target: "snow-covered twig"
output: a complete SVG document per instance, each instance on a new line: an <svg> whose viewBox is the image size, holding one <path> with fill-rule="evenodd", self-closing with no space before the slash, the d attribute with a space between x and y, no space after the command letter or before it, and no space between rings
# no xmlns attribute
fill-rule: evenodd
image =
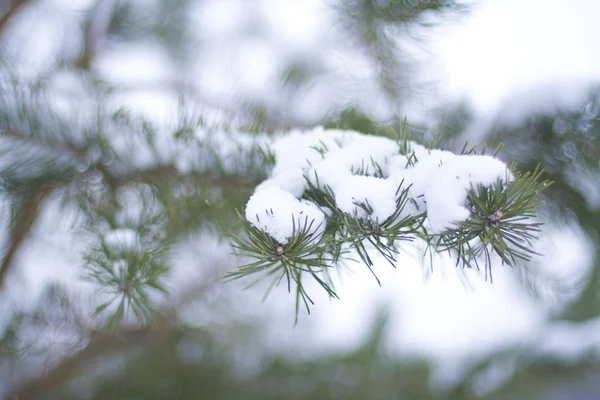
<svg viewBox="0 0 600 400"><path fill-rule="evenodd" d="M460 155L437 149L429 149L413 141L403 132L396 140L349 131L316 128L308 132L294 131L272 142L269 153L275 161L270 178L261 183L247 203L243 219L244 237L234 236L234 249L256 261L241 267L229 276L235 278L262 273L275 277L268 291L286 276L289 291L292 281L296 283L298 296L308 306L311 302L301 282L302 272L308 272L333 297L337 296L328 282L328 272L342 261L357 256L371 271L376 259L371 255L373 251L395 267L399 241L420 240L426 242L428 251L449 251L456 259L457 265L479 268L481 261L491 281L492 255L496 255L504 265L515 266L521 260L529 260L534 252L531 245L542 224L535 220L536 210L541 204L537 197L549 183L541 180L543 170L519 173L514 165L509 167L495 157L478 154L472 149Z"/></svg>

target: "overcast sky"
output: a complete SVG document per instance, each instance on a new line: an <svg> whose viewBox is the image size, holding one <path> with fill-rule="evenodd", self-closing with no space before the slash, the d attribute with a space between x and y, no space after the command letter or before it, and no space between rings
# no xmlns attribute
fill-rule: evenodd
<svg viewBox="0 0 600 400"><path fill-rule="evenodd" d="M481 0L474 4L471 14L451 26L445 24L441 29L446 32L442 35L432 35L435 39L432 43L434 53L438 57L443 76L442 84L449 95L456 96L465 95L472 99L474 106L484 111L488 111L511 94L542 85L551 85L557 81L578 82L594 80L600 80L600 26L597 21L600 16L600 2L593 0Z"/></svg>

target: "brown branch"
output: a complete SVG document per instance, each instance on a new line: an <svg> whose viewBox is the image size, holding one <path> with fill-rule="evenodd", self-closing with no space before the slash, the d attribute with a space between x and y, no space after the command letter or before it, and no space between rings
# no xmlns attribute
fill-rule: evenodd
<svg viewBox="0 0 600 400"><path fill-rule="evenodd" d="M164 164L151 167L147 169L133 171L121 174L117 173L100 162L90 166L90 170L94 168L103 173L105 178L109 183L118 186L123 186L140 182L153 182L162 179L169 179L179 177L190 176L202 184L210 186L216 186L226 189L250 189L255 186L251 181L242 178L223 176L219 176L208 172L192 171L183 175L173 164ZM70 145L40 139L0 126L0 138L3 135L12 139L22 141L46 150L50 150L74 159L86 165L88 155L86 150L69 146Z"/></svg>
<svg viewBox="0 0 600 400"><path fill-rule="evenodd" d="M230 190L247 190L253 188L254 184L249 180L235 177L219 176L209 172L193 171L184 175L172 164L159 165L143 170L136 170L120 175L100 162L91 167L102 172L106 181L112 188L129 185L141 182L155 182L159 180L189 177L202 185L218 187ZM11 226L8 246L0 265L0 290L3 285L7 275L13 265L14 258L26 239L37 217L40 206L42 202L57 184L40 186L37 191L27 202ZM85 150L70 147L64 144L43 140L9 129L0 126L0 133L4 136L16 140L24 141L41 148L55 151L73 158L84 163L87 155Z"/></svg>
<svg viewBox="0 0 600 400"><path fill-rule="evenodd" d="M112 18L113 12L116 2L115 0L97 0L91 12L91 15L85 27L85 34L84 49L81 55L73 64L89 72L93 60L100 48L105 37Z"/></svg>
<svg viewBox="0 0 600 400"><path fill-rule="evenodd" d="M6 127L0 126L0 138L3 136L15 140L27 143L41 149L54 151L55 152L78 160L84 163L87 159L87 153L85 150L72 147L66 144L49 140L44 140L35 136L16 131Z"/></svg>
<svg viewBox="0 0 600 400"><path fill-rule="evenodd" d="M38 398L65 383L72 377L84 369L92 366L101 356L125 349L131 345L141 343L153 337L162 337L170 325L165 324L157 328L147 327L124 329L114 333L96 332L85 347L71 356L65 358L50 370L41 376L28 380L11 390L5 398L7 400L32 400Z"/></svg>
<svg viewBox="0 0 600 400"><path fill-rule="evenodd" d="M442 12L446 10L444 9L459 11L464 11L467 6L459 4L454 3L442 4L438 1L420 1L411 8L408 12L397 15L391 15L390 18L393 22L406 24L408 23L415 22L418 15L423 14L428 11L434 11Z"/></svg>
<svg viewBox="0 0 600 400"><path fill-rule="evenodd" d="M36 189L36 191L26 202L22 207L9 229L9 238L6 252L3 257L0 266L0 289L3 287L6 277L13 265L14 258L25 241L30 231L38 216L39 210L43 201L54 188L50 185L42 185ZM0 126L0 137L4 136L14 140L22 141L43 149L48 149L74 158L80 161L84 160L85 153L82 150L74 149L56 142L45 141L35 137Z"/></svg>
<svg viewBox="0 0 600 400"><path fill-rule="evenodd" d="M20 248L25 241L33 225L37 218L40 205L50 192L50 186L41 186L37 191L27 202L10 228L10 232L8 248L2 260L0 267L0 289L3 285L7 274L12 267L14 258Z"/></svg>
<svg viewBox="0 0 600 400"><path fill-rule="evenodd" d="M205 296L218 280L210 280L198 286L195 286L184 292L180 298L162 315L157 324L134 328L122 328L116 332L100 331L92 332L90 340L86 346L74 354L65 358L44 374L27 380L10 390L4 400L32 400L57 388L69 381L72 377L94 366L100 358L115 352L123 352L131 346L165 339L178 320L180 309L190 303Z"/></svg>
<svg viewBox="0 0 600 400"><path fill-rule="evenodd" d="M173 165L167 164L163 164L143 170L136 170L130 173L114 176L114 183L119 186L123 186L140 182L152 182L180 177L190 177L199 183L204 185L211 186L220 187L224 189L237 190L250 189L255 186L251 181L241 178L225 176L221 177L209 172L191 171L187 173L183 174Z"/></svg>
<svg viewBox="0 0 600 400"><path fill-rule="evenodd" d="M7 12L0 16L0 38L8 23L24 6L28 4L32 0L16 0L11 3Z"/></svg>

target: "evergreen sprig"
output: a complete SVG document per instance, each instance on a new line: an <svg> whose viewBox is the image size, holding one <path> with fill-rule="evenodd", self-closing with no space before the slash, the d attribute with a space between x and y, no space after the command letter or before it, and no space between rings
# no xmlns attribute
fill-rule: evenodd
<svg viewBox="0 0 600 400"><path fill-rule="evenodd" d="M370 254L371 249L375 250L394 267L396 266L397 242L414 240L424 220L424 214L402 216L403 211L410 199L408 195L410 187L403 187L403 183L399 185L396 194L396 211L383 222L372 217L373 210L369 203L356 203L357 208L363 209L368 214L366 218L359 216L357 210L353 214L344 212L335 206L335 197L329 186L321 186L315 173L315 181L305 177L308 188L305 192L303 198L308 199L329 210L326 228L322 234L315 235L320 227L314 228L305 217L304 222L293 219L294 232L289 243L283 245L264 232L254 226L238 213L243 229L243 239L235 235L231 236L237 254L251 258L257 261L240 266L238 270L227 275L226 279L237 279L263 272L268 276L275 276L264 297L286 277L289 292L293 282L296 286L296 322L298 317L299 303L301 299L310 313L309 305L314 304L308 295L302 283L302 272L308 272L326 292L330 297L338 298L329 276L330 270L342 260L353 260L349 255L348 246L356 251L361 260L369 269L380 286L382 284L372 268L374 264ZM263 279L261 274L249 287Z"/></svg>
<svg viewBox="0 0 600 400"><path fill-rule="evenodd" d="M313 304L302 283L302 272L308 272L324 288L330 297L337 297L330 280L325 280L316 274L323 272L327 278L332 267L340 265L342 261L351 260L350 250L354 250L360 260L371 272L379 284L382 284L373 269L374 262L371 254L373 250L396 267L399 242L419 239L427 243L426 251L449 252L456 259L456 266L479 269L479 263L483 264L486 277L493 281L491 265L493 255L498 256L503 264L513 267L520 261L529 261L534 254L533 243L543 224L535 220L537 210L542 204L538 197L550 183L541 179L543 172L538 166L533 172L513 172L514 179L498 180L494 185L473 187L467 192L466 205L472 215L465 221L458 223L456 229L449 229L439 234L428 233L425 212L416 215L404 214L404 210L408 203L415 200L409 197L410 186L404 187L404 181L396 190L396 211L383 222L373 217L374 211L368 200L354 203L357 209L352 213L345 212L336 207L335 195L329 186L320 184L317 173L311 178L305 176L306 188L302 198L313 202L326 211L326 226L322 234L317 239L306 220L303 229L296 229L289 243L284 246L250 223L238 212L243 227L244 239L232 234L233 246L240 254L257 260L241 267L227 276L232 280L263 272L274 278L265 296L286 276L289 292L293 283L297 284L296 321L301 298L309 311L309 304ZM463 154L477 154L476 148L469 149L465 146ZM364 167L353 172L368 174L372 169ZM516 171L516 165L511 165L509 170ZM373 162L374 171L381 171ZM411 154L406 154L407 160L411 160ZM253 284L260 281L260 276Z"/></svg>
<svg viewBox="0 0 600 400"><path fill-rule="evenodd" d="M491 187L479 186L470 190L467 197L467 206L471 212L471 217L459 224L458 228L449 230L430 238L438 251L451 251L456 257L456 263L479 269L479 261L483 260L486 275L492 280L491 258L494 253L500 258L502 263L513 267L517 265L519 260L529 261L536 252L532 249L534 240L541 229L542 222L531 222L536 216L536 211L542 204L538 197L550 183L541 179L543 171L539 166L533 172L515 173L515 178L507 183L499 181ZM515 170L515 164L510 169Z"/></svg>
<svg viewBox="0 0 600 400"><path fill-rule="evenodd" d="M289 292L292 292L292 282L295 286L296 296L296 322L301 300L310 314L310 305L314 304L303 283L303 273L309 274L327 293L330 297L338 298L329 278L329 270L332 266L332 259L327 258L320 231L320 225L314 226L314 220L292 216L293 226L293 234L288 243L281 243L253 226L238 212L238 216L243 223L244 238L232 235L233 247L238 255L257 260L240 267L234 272L227 274L226 279L233 280L252 275L261 274L256 280L246 287L251 287L265 277L273 278L265 294L265 299L273 288L285 280Z"/></svg>
<svg viewBox="0 0 600 400"><path fill-rule="evenodd" d="M392 215L382 222L372 217L373 209L368 201L355 203L357 209L353 214L345 213L335 207L337 218L341 221L340 239L336 240L339 246L348 242L357 252L361 260L369 269L380 286L380 281L372 268L374 264L368 250L371 246L395 268L398 251L395 244L399 241L413 241L418 230L424 219L424 214L402 216L405 207L409 201L410 186L404 188L401 182L396 192L396 209ZM358 209L362 209L366 214L366 218L358 215Z"/></svg>
<svg viewBox="0 0 600 400"><path fill-rule="evenodd" d="M116 242L102 238L98 246L92 247L85 257L88 274L85 279L94 282L103 293L107 294L111 298L97 307L94 312L93 316L101 314L112 305L116 303L116 307L106 320L105 327L109 329L115 329L132 314L139 323L147 323L155 321L158 316L156 309L149 295L152 290L167 294L161 280L169 269L166 260L165 253L166 247L158 243L151 243L142 236L132 244L125 241Z"/></svg>

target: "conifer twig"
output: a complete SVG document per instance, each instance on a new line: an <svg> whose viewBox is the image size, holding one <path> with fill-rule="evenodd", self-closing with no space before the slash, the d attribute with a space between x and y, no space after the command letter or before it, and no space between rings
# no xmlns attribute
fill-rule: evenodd
<svg viewBox="0 0 600 400"><path fill-rule="evenodd" d="M137 169L131 172L120 173L114 172L99 161L89 167L100 170L110 182L118 186L122 186L138 182L148 181L167 178L172 178L183 174L173 164L161 164L150 167L146 169ZM20 132L0 126L0 137L5 136L15 140L23 141L36 147L56 152L72 158L80 162L85 163L88 156L87 152L83 149L73 147L66 144L48 141ZM196 171L192 171L184 175L192 176L202 183L212 186L218 186L227 189L250 189L255 185L247 179L232 177L221 177L208 172Z"/></svg>
<svg viewBox="0 0 600 400"><path fill-rule="evenodd" d="M0 125L0 138L4 136L14 140L20 141L44 150L50 150L59 154L74 158L81 161L85 161L87 154L84 149L75 148L66 144L54 141L45 140L41 138L11 129Z"/></svg>
<svg viewBox="0 0 600 400"><path fill-rule="evenodd" d="M126 173L114 176L114 182L119 186L123 186L131 183L135 183L147 181L155 181L159 179L167 179L185 175L190 176L204 185L211 186L220 187L224 189L250 189L255 186L250 180L234 177L221 177L209 172L193 171L183 174L174 165L168 164L157 165L143 170L136 170L130 173Z"/></svg>

